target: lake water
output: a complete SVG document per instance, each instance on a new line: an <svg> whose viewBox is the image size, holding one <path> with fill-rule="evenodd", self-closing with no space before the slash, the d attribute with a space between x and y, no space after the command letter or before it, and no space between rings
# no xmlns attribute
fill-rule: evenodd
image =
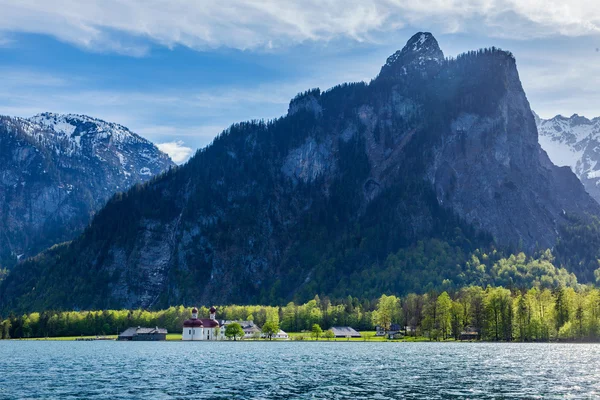
<svg viewBox="0 0 600 400"><path fill-rule="evenodd" d="M0 341L0 399L203 399L341 399L364 398L372 399L425 398L437 399L488 398L600 398L600 345L589 344L406 343L318 342L216 342L211 343L157 342L80 342Z"/></svg>

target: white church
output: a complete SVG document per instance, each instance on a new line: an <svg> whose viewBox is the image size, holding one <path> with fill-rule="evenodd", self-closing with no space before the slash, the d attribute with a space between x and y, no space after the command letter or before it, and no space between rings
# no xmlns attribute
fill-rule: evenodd
<svg viewBox="0 0 600 400"><path fill-rule="evenodd" d="M195 306L192 311L191 318L183 322L183 331L182 340L187 341L204 341L208 340L212 341L225 339L225 326L219 324L215 317L216 311L215 307L211 307L209 311L210 313L210 318L198 319L198 310Z"/></svg>

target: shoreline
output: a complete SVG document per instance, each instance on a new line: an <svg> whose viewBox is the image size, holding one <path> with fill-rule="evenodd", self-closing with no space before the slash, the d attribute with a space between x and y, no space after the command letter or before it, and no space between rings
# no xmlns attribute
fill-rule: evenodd
<svg viewBox="0 0 600 400"><path fill-rule="evenodd" d="M437 343L442 344L446 343L469 344L477 343L488 344L600 344L600 341L572 340L532 341L496 341L474 340L430 340L425 337L418 337L414 339L396 339L390 340L377 337L376 339L352 338L350 340L341 338L333 339L322 339L316 340L312 338L300 340L288 339L275 339L269 340L265 339L257 340L253 339L206 341L183 341L180 334L173 334L174 337L169 337L165 340L155 341L136 341L139 342L169 342L174 343L179 342L183 343L226 342L255 343L275 342L280 343L329 343L333 342L346 343ZM101 337L90 336L76 337L71 336L61 337L27 338L18 338L4 339L0 341L27 342L33 341L38 342L50 341L53 342L102 342L109 341L130 343L131 341L117 340L117 335L110 335Z"/></svg>

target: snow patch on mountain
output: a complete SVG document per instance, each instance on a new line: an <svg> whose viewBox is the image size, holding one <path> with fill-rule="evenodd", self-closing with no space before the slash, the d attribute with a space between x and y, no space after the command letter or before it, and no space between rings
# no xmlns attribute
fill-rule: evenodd
<svg viewBox="0 0 600 400"><path fill-rule="evenodd" d="M547 153L553 163L559 166L568 166L580 179L586 189L596 200L600 202L600 118L589 119L574 113L570 118L558 115L550 119L542 119L535 115L540 145Z"/></svg>
<svg viewBox="0 0 600 400"><path fill-rule="evenodd" d="M49 112L36 115L28 119L31 122L39 124L56 133L57 136L66 138L75 142L75 137L82 136L92 137L96 140L109 139L113 142L126 143L138 143L143 142L150 143L147 140L132 132L127 128L119 124L105 121L84 115L72 114L58 114Z"/></svg>
<svg viewBox="0 0 600 400"><path fill-rule="evenodd" d="M8 260L16 260L16 254L32 255L43 248L59 242L71 239L87 225L92 215L111 197L117 192L125 191L134 184L144 182L175 165L168 155L161 151L151 142L132 132L124 126L83 115L69 114L42 113L29 118L0 116L0 203L4 207L0 213L0 232L7 232L0 240L0 267Z"/></svg>

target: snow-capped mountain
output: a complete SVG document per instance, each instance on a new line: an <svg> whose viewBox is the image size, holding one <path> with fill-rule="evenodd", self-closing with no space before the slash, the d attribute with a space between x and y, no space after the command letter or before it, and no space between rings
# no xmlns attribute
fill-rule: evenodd
<svg viewBox="0 0 600 400"><path fill-rule="evenodd" d="M534 113L539 135L539 143L548 154L553 163L559 166L569 166L579 178L590 195L600 203L600 117L589 119L575 114L568 118L561 115L558 115L551 119L542 119Z"/></svg>
<svg viewBox="0 0 600 400"><path fill-rule="evenodd" d="M174 165L170 158L149 141L132 132L123 126L82 115L43 113L30 118L0 116L0 253L0 266L9 265L17 259L34 254L38 251L53 244L73 238L89 223L91 217L114 193L126 190L134 184L143 182Z"/></svg>

